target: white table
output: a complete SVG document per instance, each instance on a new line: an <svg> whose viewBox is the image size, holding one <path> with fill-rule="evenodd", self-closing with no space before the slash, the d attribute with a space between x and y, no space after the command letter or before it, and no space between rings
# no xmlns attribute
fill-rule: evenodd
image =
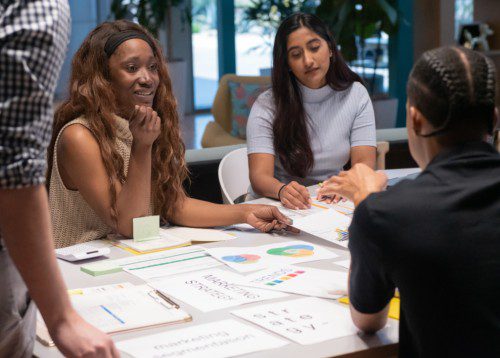
<svg viewBox="0 0 500 358"><path fill-rule="evenodd" d="M402 169L391 169L381 170L387 175L388 179L392 179L394 178L401 177L420 172L422 170L419 168L406 168Z"/></svg>
<svg viewBox="0 0 500 358"><path fill-rule="evenodd" d="M395 356L397 351L399 321L390 319L387 327L373 335L367 335L362 333L317 344L305 346L290 342L287 346L280 348L247 355L249 357L291 357L324 357L341 356L356 353L348 357L358 356L362 357ZM257 232L243 232L235 231L239 239L225 242L202 245L206 247L228 246L246 246L261 245L295 239L307 241L316 244L323 245L339 255L336 259L319 261L301 264L300 266L311 267L332 270L346 270L332 263L349 258L349 252L343 248L305 233L295 234L264 234ZM94 277L80 271L80 264L75 264L58 260L66 284L70 289L103 285L124 282L130 282L134 284L143 284L141 280L124 272ZM250 325L252 324L230 315L232 308L204 313L182 302L178 302L182 308L191 314L193 318L192 322L114 335L112 339L116 342L123 340L147 335L230 318ZM62 356L55 347L48 348L36 341L34 354L40 358ZM123 250L113 247L109 258L114 259L132 255ZM411 174L417 170L388 171L391 177ZM270 199L259 199L259 203ZM264 303L258 302L251 305L258 305ZM286 300L287 298L274 300Z"/></svg>
<svg viewBox="0 0 500 358"><path fill-rule="evenodd" d="M367 335L361 334L342 338L314 345L304 346L291 342L286 346L281 348L248 355L250 357L314 357L337 356L378 347L383 349L388 354L395 354L398 340L398 322L390 319L390 326L374 335ZM348 259L349 255L348 251L335 245L303 233L286 237L277 234L245 233L236 232L241 237L229 243L233 246L243 246L262 245L272 242L277 242L289 239L298 239L325 246L340 255L335 260L325 260L302 264L303 266L334 270L345 270L331 262ZM94 277L80 271L80 265L59 261L62 272L67 285L69 289L103 285L122 282L130 282L134 284L144 283L139 279L124 272ZM118 341L179 328L231 318L252 325L229 314L233 308L204 313L182 302L177 301L183 309L191 314L193 318L192 322L144 330L135 332L113 335L113 340ZM55 347L48 348L36 341L34 354L39 357L62 357ZM131 255L118 248L112 247L110 257L113 259ZM221 242L203 246L222 246L230 244ZM258 305L263 303L256 302L252 305Z"/></svg>

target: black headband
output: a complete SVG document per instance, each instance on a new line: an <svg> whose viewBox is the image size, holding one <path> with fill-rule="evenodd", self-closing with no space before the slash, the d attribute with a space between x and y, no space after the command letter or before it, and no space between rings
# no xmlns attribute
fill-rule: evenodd
<svg viewBox="0 0 500 358"><path fill-rule="evenodd" d="M132 30L128 30L124 31L120 31L110 36L106 42L104 47L104 51L109 59L119 45L128 40L138 38L136 39L141 39L148 43L152 49L154 48L153 44L149 38L144 34L138 31Z"/></svg>

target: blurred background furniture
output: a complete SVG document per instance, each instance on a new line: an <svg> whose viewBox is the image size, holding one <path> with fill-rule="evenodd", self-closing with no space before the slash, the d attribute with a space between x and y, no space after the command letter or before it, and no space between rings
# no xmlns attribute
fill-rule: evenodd
<svg viewBox="0 0 500 358"><path fill-rule="evenodd" d="M226 74L220 79L219 86L216 93L211 110L214 120L208 123L205 129L202 140L202 147L205 148L231 145L242 144L246 143L246 140L231 134L233 130L232 122L233 110L230 87L230 83L239 83L249 85L257 85L270 86L271 81L270 77L250 76L240 76L233 74ZM250 105L247 112L251 109Z"/></svg>

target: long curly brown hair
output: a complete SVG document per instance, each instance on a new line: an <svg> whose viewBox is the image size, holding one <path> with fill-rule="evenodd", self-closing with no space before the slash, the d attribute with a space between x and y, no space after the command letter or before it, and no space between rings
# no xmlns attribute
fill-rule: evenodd
<svg viewBox="0 0 500 358"><path fill-rule="evenodd" d="M121 31L133 30L144 34L149 38L153 53L158 63L159 83L153 103L153 108L158 114L161 120L161 133L152 146L152 193L154 211L165 220L171 218L173 210L185 197L183 182L188 176L188 170L184 159L185 147L180 137L179 118L165 59L159 45L150 33L139 25L125 20L119 20L112 22L105 22L94 29L86 38L73 58L69 88L69 98L60 105L56 111L52 131L52 137L48 152L48 162L47 183L49 183L53 165L52 161L56 139L61 129L69 122L81 116L88 120L90 128L98 143L107 174L111 180L109 189L112 201L112 217L116 223L116 206L117 192L114 180L125 183L124 161L115 147L116 133L114 114L118 111L117 104L110 77L109 62L104 50L105 43L110 36Z"/></svg>

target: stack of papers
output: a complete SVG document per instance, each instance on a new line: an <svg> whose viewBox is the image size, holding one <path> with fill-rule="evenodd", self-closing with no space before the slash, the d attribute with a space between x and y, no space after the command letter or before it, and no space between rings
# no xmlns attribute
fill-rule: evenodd
<svg viewBox="0 0 500 358"><path fill-rule="evenodd" d="M123 270L145 281L150 281L177 274L206 269L223 265L206 253L204 249L196 246L191 247L171 250L161 255L147 255L142 256L143 260L137 260L134 262L130 262L122 266Z"/></svg>
<svg viewBox="0 0 500 358"><path fill-rule="evenodd" d="M192 228L171 226L164 228L159 228L158 237L150 237L143 240L128 239L122 236L113 234L108 236L117 246L127 250L135 254L139 254L155 252L161 250L176 248L189 245L193 242L214 242L231 240L237 237L219 229L208 229ZM138 219L150 219L148 217Z"/></svg>
<svg viewBox="0 0 500 358"><path fill-rule="evenodd" d="M195 228L181 227L175 226L171 226L166 228L162 228L161 232L168 235L193 242L215 242L231 240L236 238L236 236L218 229Z"/></svg>
<svg viewBox="0 0 500 358"><path fill-rule="evenodd" d="M118 272L124 270L146 281L156 278L174 274L213 267L221 265L221 263L208 255L203 248L195 246L181 248L119 259L101 261L103 262L92 263L81 266L81 270L93 276L103 275Z"/></svg>
<svg viewBox="0 0 500 358"><path fill-rule="evenodd" d="M164 249L172 248L176 248L190 245L191 241L187 239L175 237L166 233L162 228L160 231L160 238L144 241L136 241L132 239L120 239L116 240L119 244L141 253L149 252Z"/></svg>
<svg viewBox="0 0 500 358"><path fill-rule="evenodd" d="M134 286L128 283L120 284L96 287L88 289L78 289L69 291L72 304L76 311L89 323L106 333L114 333L179 322L188 322L192 317L184 311L177 308L163 298L152 288L147 285ZM42 335L47 331L42 322L38 321L37 329L39 338L44 344L50 344L50 338Z"/></svg>

